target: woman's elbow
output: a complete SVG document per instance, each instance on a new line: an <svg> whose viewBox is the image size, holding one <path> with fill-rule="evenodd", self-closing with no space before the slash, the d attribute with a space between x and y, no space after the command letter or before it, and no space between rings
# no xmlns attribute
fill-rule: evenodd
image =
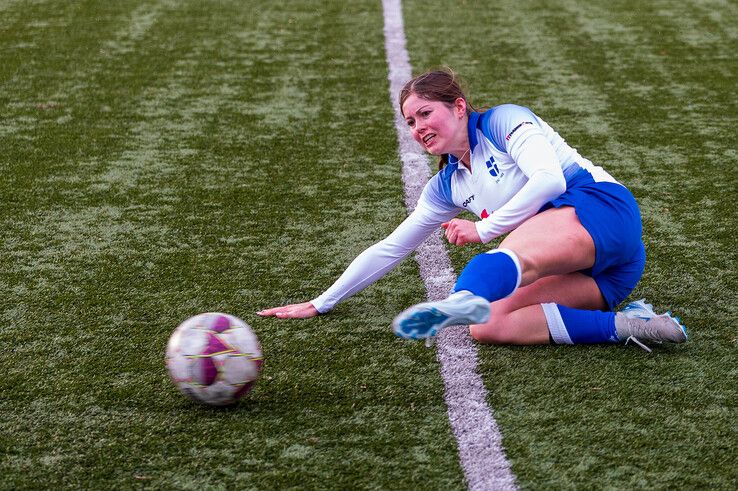
<svg viewBox="0 0 738 491"><path fill-rule="evenodd" d="M548 198L553 199L559 196L565 192L567 188L566 180L561 172L557 173L546 171L536 173L535 178L539 181L541 188L545 189L544 193Z"/></svg>
<svg viewBox="0 0 738 491"><path fill-rule="evenodd" d="M563 173L559 173L555 178L553 183L554 193L557 197L564 193L566 191L567 187L566 179L564 178Z"/></svg>

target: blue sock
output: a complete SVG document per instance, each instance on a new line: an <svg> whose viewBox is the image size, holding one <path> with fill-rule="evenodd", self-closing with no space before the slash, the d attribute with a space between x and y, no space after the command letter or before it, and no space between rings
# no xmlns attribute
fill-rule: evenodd
<svg viewBox="0 0 738 491"><path fill-rule="evenodd" d="M542 304L548 324L552 341L557 344L580 344L615 343L619 342L615 327L615 312L609 312L574 309L552 303Z"/></svg>
<svg viewBox="0 0 738 491"><path fill-rule="evenodd" d="M513 252L503 249L495 249L486 253L478 254L469 262L459 276L454 288L454 293L465 289L492 302L504 298L516 290L520 282L521 272L518 260Z"/></svg>

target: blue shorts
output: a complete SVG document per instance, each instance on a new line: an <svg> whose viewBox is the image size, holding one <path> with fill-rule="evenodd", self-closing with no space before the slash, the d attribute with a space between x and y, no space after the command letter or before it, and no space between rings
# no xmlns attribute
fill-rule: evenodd
<svg viewBox="0 0 738 491"><path fill-rule="evenodd" d="M572 206L584 228L588 231L594 242L595 248L595 261L593 267L581 272L592 277L596 282L609 309L614 310L630 293L634 289L641 277L644 270L646 258L645 249L642 239L642 225L639 207L635 199L628 189L620 184L609 182L596 182L587 170L580 168L567 178L567 190L559 197L544 205L543 210L553 207Z"/></svg>

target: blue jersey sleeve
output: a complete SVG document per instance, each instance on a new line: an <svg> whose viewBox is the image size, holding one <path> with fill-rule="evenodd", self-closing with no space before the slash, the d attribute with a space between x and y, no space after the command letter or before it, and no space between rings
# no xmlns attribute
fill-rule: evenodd
<svg viewBox="0 0 738 491"><path fill-rule="evenodd" d="M482 115L481 129L483 133L488 140L490 140L497 149L503 152L507 152L510 139L516 134L532 127L539 128L539 124L537 119L532 111L525 107L512 104L505 104L494 107Z"/></svg>

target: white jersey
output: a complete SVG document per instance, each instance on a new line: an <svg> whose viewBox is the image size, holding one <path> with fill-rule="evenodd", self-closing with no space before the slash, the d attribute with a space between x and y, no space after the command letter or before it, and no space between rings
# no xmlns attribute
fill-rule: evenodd
<svg viewBox="0 0 738 491"><path fill-rule="evenodd" d="M428 181L414 211L388 237L361 253L329 289L311 302L319 312L327 312L337 303L359 291L383 276L425 240L435 229L465 209L481 218L475 224L481 240L485 243L515 228L528 218L536 214L544 204L566 192L566 179L580 168L588 170L595 181L618 182L604 170L583 157L546 123L527 108L506 103L482 113L473 113L469 115L468 134L470 149L470 170L450 154L449 163Z"/></svg>

